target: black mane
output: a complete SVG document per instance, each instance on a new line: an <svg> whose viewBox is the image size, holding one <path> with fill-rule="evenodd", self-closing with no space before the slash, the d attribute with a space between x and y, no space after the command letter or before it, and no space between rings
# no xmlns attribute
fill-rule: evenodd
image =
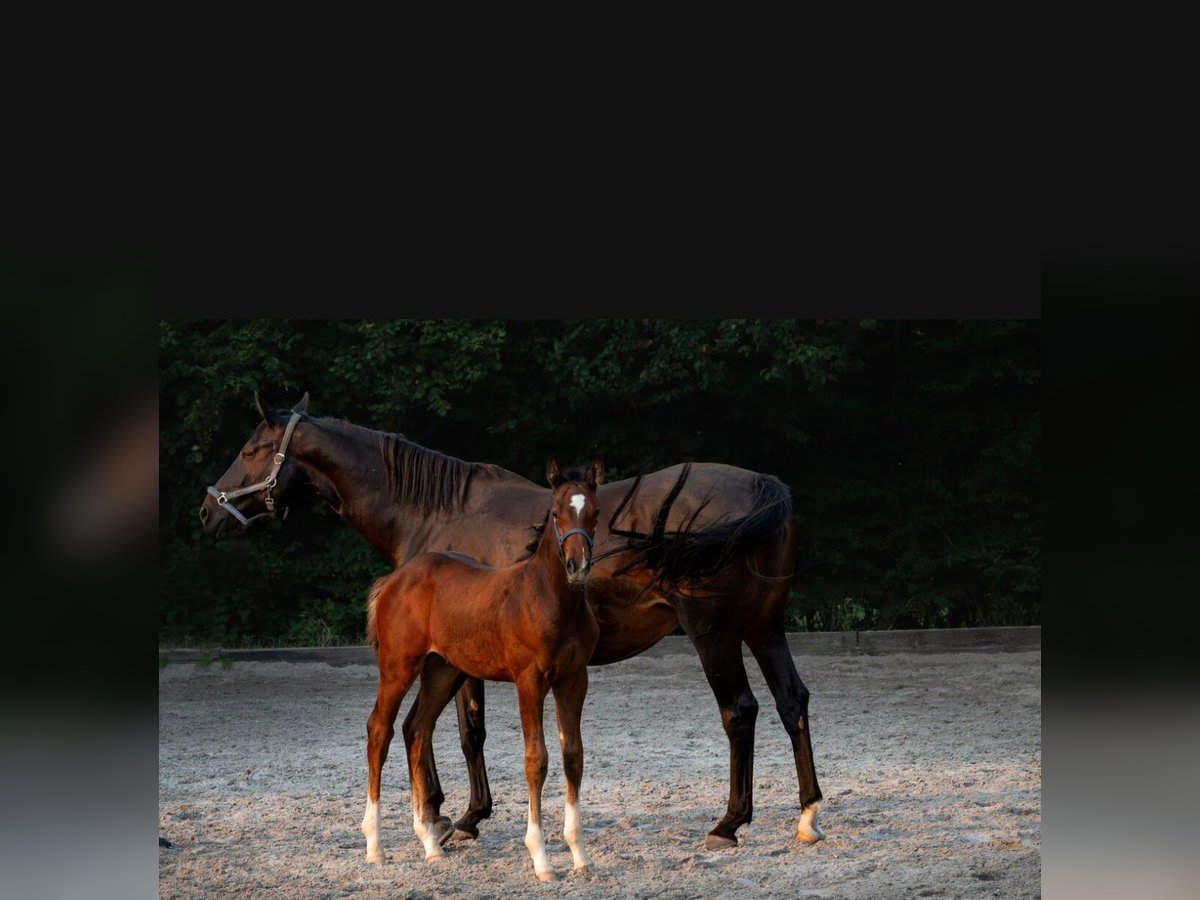
<svg viewBox="0 0 1200 900"><path fill-rule="evenodd" d="M461 509L474 476L482 472L493 478L497 477L496 466L468 462L426 448L393 433L379 433L379 442L388 488L394 500L415 508L423 514Z"/></svg>

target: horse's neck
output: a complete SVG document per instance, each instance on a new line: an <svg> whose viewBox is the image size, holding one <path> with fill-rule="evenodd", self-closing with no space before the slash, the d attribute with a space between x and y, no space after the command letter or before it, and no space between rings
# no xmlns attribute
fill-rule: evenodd
<svg viewBox="0 0 1200 900"><path fill-rule="evenodd" d="M548 521L533 555L523 565L538 567L556 603L569 606L575 599L568 583L563 561L560 556L557 541L553 536Z"/></svg>
<svg viewBox="0 0 1200 900"><path fill-rule="evenodd" d="M378 447L379 433L356 426L337 426L310 420L299 434L292 453L318 492L340 517L366 538L385 558L392 559L399 539L399 520L388 493L384 470Z"/></svg>

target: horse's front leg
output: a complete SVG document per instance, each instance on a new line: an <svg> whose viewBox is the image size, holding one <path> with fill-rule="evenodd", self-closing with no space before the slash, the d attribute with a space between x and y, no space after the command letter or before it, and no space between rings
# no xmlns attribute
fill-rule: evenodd
<svg viewBox="0 0 1200 900"><path fill-rule="evenodd" d="M578 674L557 681L553 686L562 749L564 773L566 784L564 826L564 837L571 851L575 870L586 873L592 864L580 840L579 790L583 773L583 749L580 726L582 709L588 685L588 674L585 666Z"/></svg>
<svg viewBox="0 0 1200 900"><path fill-rule="evenodd" d="M525 769L529 794L528 819L525 844L531 855L536 875L540 881L554 881L556 876L548 861L541 815L541 798L548 767L548 755L544 740L543 722L544 702L547 691L545 680L539 676L531 676L517 683L518 700L525 744Z"/></svg>
<svg viewBox="0 0 1200 900"><path fill-rule="evenodd" d="M492 814L492 803L483 750L486 737L484 696L484 682L476 678L468 678L457 692L455 698L461 745L468 771L470 791L468 808L463 816L454 823L454 839L473 839L479 836L478 823Z"/></svg>

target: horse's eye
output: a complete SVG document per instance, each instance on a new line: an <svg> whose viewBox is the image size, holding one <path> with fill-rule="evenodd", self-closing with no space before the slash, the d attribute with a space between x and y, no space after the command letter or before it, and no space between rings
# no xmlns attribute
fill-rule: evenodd
<svg viewBox="0 0 1200 900"><path fill-rule="evenodd" d="M252 458L255 454L255 448L244 449L241 453L241 456L246 459Z"/></svg>

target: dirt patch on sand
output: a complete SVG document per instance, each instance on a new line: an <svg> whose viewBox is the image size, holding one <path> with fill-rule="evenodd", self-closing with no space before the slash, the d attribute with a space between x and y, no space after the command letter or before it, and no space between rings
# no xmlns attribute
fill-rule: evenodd
<svg viewBox="0 0 1200 900"><path fill-rule="evenodd" d="M812 847L794 842L797 784L790 746L754 660L746 660L752 687L761 705L756 738L754 822L739 830L740 847L718 853L703 850L703 837L724 811L728 788L728 744L696 654L672 652L590 670L591 684L584 712L583 840L596 866L591 875L575 875L562 835L563 786L550 697L546 714L550 769L543 801L549 858L562 877L553 884L537 883L524 842L526 801L522 741L512 685L488 684L486 753L495 806L477 841L450 843L445 860L429 866L413 830L402 738L398 732L384 773L381 802L384 866L368 865L360 825L365 797L365 723L374 702L374 668L301 663L237 663L229 669L174 664L160 670L160 832L178 846L160 851L160 892L166 898L235 894L254 897L714 897L1031 897L1040 895L1041 704L1039 652L797 657L797 666L811 691L811 728L824 800L819 819L829 839ZM451 705L441 719L434 744L448 815L457 816L466 806L467 782Z"/></svg>

